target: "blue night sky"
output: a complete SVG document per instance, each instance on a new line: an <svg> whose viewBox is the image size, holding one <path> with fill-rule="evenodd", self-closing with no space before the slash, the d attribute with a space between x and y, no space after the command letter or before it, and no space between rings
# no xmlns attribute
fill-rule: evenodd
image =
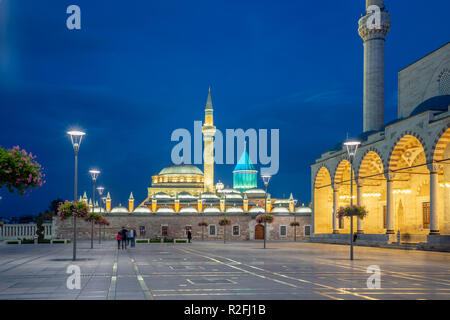
<svg viewBox="0 0 450 320"><path fill-rule="evenodd" d="M357 32L357 22L365 7L365 1L265 1L224 0L220 1L160 1L38 0L0 0L0 145L8 148L18 145L38 156L37 161L44 165L47 183L24 198L0 188L0 216L35 214L46 209L51 201L58 197L71 199L73 195L73 150L65 131L75 125L88 132L79 153L79 193L86 190L91 197L92 187L88 171L92 166L102 170L99 181L111 194L114 206L126 203L131 190L138 204L145 198L152 175L171 163L171 149L177 143L169 141L172 131L178 128L193 130L193 120L203 120L208 87L211 86L216 127L224 132L226 128L280 128L280 171L272 180L268 190L275 198L291 193L302 202L310 202L310 164L324 152L349 135L354 137L362 131L363 46ZM449 41L448 16L450 1L385 1L392 18L392 28L386 42L386 122L396 118L397 106L397 71ZM72 32L66 28L66 8L72 4L80 5L82 14L82 30ZM232 186L232 165L216 165L216 179Z"/></svg>

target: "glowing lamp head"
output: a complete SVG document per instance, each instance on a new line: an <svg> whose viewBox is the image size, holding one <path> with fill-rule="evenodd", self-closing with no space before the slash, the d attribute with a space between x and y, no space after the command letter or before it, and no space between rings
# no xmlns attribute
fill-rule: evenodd
<svg viewBox="0 0 450 320"><path fill-rule="evenodd" d="M100 171L95 169L91 169L93 170L89 170L89 172L93 181L96 181L97 178L100 173Z"/></svg>
<svg viewBox="0 0 450 320"><path fill-rule="evenodd" d="M104 189L104 187L100 186L101 187L97 187L97 190L100 196L102 196Z"/></svg>
<svg viewBox="0 0 450 320"><path fill-rule="evenodd" d="M66 133L70 136L73 147L76 152L78 151L81 144L82 139L85 134L84 132L76 130L71 130L73 131L69 131Z"/></svg>
<svg viewBox="0 0 450 320"><path fill-rule="evenodd" d="M347 152L350 158L354 158L354 157L356 154L358 148L361 143L360 141L354 140L348 140L343 144L346 146Z"/></svg>
<svg viewBox="0 0 450 320"><path fill-rule="evenodd" d="M263 174L261 176L264 184L265 186L266 187L267 187L271 178L271 175Z"/></svg>

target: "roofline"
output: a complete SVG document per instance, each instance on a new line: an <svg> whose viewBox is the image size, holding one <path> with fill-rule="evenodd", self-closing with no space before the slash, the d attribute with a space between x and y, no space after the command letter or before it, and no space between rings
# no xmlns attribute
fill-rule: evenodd
<svg viewBox="0 0 450 320"><path fill-rule="evenodd" d="M416 60L405 67L399 70L398 73L399 73L411 66L423 59L431 55L437 51L450 44L450 41L446 43L445 44L429 53L422 57Z"/></svg>

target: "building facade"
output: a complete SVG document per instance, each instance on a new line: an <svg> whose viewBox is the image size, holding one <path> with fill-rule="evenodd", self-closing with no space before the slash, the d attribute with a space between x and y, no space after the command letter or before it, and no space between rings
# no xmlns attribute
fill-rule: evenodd
<svg viewBox="0 0 450 320"><path fill-rule="evenodd" d="M354 179L350 179L350 162L343 144L339 144L333 149L321 155L311 167L312 180L311 184L313 207L313 228L314 238L332 241L344 239L343 233L349 234L350 221L346 219L338 220L336 213L339 208L349 205L351 197L359 205L365 206L368 211L367 217L363 220L354 218L357 232L361 235L357 239L378 242L395 242L399 236L406 241L433 243L446 246L450 243L450 111L450 42L398 72L398 119L380 126L384 95L380 90L384 90L384 72L384 38L390 27L388 14L384 14L381 29L375 41L379 44L368 44L374 36L360 25L365 18L361 18L359 31L364 41L364 131L357 139L362 142L353 163ZM376 4L385 10L383 1L368 1L366 5ZM350 194L351 184L355 192Z"/></svg>

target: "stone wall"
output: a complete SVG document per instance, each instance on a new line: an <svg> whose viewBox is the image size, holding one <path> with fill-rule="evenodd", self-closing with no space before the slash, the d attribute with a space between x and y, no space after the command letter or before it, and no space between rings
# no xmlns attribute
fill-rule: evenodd
<svg viewBox="0 0 450 320"><path fill-rule="evenodd" d="M225 215L209 215L203 217L199 215L189 215L163 216L153 215L143 216L123 215L121 216L106 216L111 225L102 228L102 236L105 231L105 238L109 240L116 239L117 232L123 227L135 227L139 238L143 239L147 239L161 236L162 226L168 226L168 237L173 238L186 238L185 229L186 226L191 226L193 240L198 240L202 238L202 227L198 226L198 222L204 221L208 223L208 227L204 227L204 240L223 240L224 227L219 226L218 222ZM254 240L255 236L255 227L257 224L254 217L246 214L240 215L227 215L226 217L232 221L231 225L226 227L226 236L227 240ZM294 227L290 227L290 223L294 221L294 215L274 215L274 222L271 224L267 224L267 239L272 240L294 240ZM62 221L55 218L55 238L70 239L73 237L73 228L72 219ZM296 228L296 233L297 239L305 239L305 226L311 226L311 215L296 215L295 220L301 225ZM82 220L77 220L77 235L78 239L90 239L91 231L91 224ZM216 235L209 235L209 225L216 225ZM280 226L286 226L287 236L280 235ZM239 226L239 235L233 235L232 231L234 225ZM94 227L94 239L98 239L98 232L99 228L96 224ZM141 227L145 227L145 234L140 234Z"/></svg>

